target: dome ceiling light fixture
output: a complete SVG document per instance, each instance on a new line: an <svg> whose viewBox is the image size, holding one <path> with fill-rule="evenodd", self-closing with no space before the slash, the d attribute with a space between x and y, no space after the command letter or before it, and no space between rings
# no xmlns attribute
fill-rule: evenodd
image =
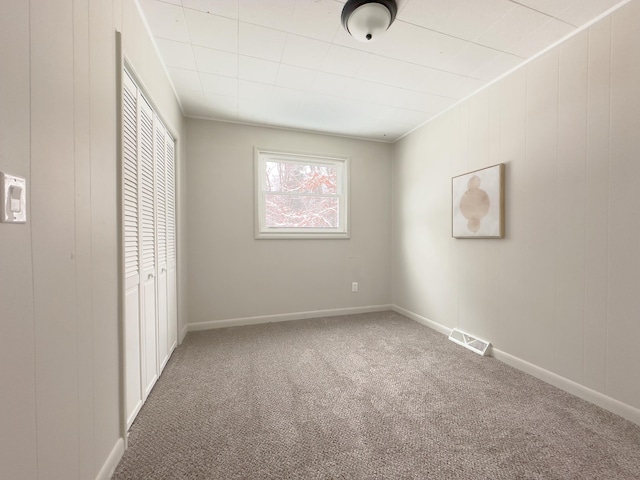
<svg viewBox="0 0 640 480"><path fill-rule="evenodd" d="M395 0L348 0L344 6L341 16L342 24L346 31L357 40L363 42L369 42L374 40L388 29L395 19L397 12L397 5Z"/></svg>

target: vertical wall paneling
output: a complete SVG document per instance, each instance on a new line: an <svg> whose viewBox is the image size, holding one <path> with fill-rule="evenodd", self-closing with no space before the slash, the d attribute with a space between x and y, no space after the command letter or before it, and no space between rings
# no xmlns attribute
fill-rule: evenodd
<svg viewBox="0 0 640 480"><path fill-rule="evenodd" d="M454 241L453 246L454 254L456 262L455 268L457 273L457 278L459 286L457 293L458 315L456 319L455 327L460 328L468 328L464 320L470 316L470 312L468 312L468 303L470 284L470 277L467 267L468 253L470 246L468 242L462 241ZM470 171L470 166L469 159L470 155L469 136L469 115L470 105L466 102L455 108L459 111L457 130L453 135L458 139L456 147L456 158L455 165L460 170L454 171L454 176L462 174ZM449 230L448 234L451 238L451 225L449 225ZM447 181L451 182L451 178Z"/></svg>
<svg viewBox="0 0 640 480"><path fill-rule="evenodd" d="M41 33L31 37L31 211L35 324L38 479L78 478L79 472L78 430L78 384L76 300L75 227L75 201L73 188L50 189L49 185L67 185L75 178L74 151L73 2L69 1L53 2L40 1L31 4L31 30ZM61 52L57 55L51 55L51 51Z"/></svg>
<svg viewBox="0 0 640 480"><path fill-rule="evenodd" d="M588 85L586 163L586 214L585 237L585 293L584 360L584 378L585 386L602 392L606 391L606 350L608 271L609 163L611 31L611 18L607 17L589 30Z"/></svg>
<svg viewBox="0 0 640 480"><path fill-rule="evenodd" d="M79 478L93 478L96 472L94 450L93 353L92 261L91 216L91 136L90 123L91 109L89 33L89 0L77 0L73 2L74 70L74 121L75 141L74 145L75 159L75 258L77 283L76 288L76 315L78 334L77 350L79 410L78 414L79 436Z"/></svg>
<svg viewBox="0 0 640 480"><path fill-rule="evenodd" d="M447 268L451 261L453 244L450 235L436 237L432 239L433 243L427 250L429 255L429 262L426 266L433 265L440 274L431 279L428 288L429 294L442 299L442 303L437 305L432 315L439 317L446 318L448 322L458 317L458 297L451 285L457 283L457 272ZM440 138L437 149L434 153L435 157L442 160L440 167L444 176L450 177L454 153L451 143L447 140L447 136L451 129L460 120L455 109L445 114L440 129L435 129L434 134ZM451 185L447 182L443 182L432 189L433 193L427 205L428 210L430 204L436 203L438 198L449 197L451 190ZM450 212L439 209L433 209L437 223L445 228L451 224ZM429 182L428 175L422 180L425 185Z"/></svg>
<svg viewBox="0 0 640 480"><path fill-rule="evenodd" d="M500 149L499 161L505 164L505 217L506 221L505 238L500 241L499 285L498 289L499 305L499 316L496 336L489 338L496 345L510 345L514 354L520 356L524 355L528 338L520 334L526 326L526 319L524 303L525 293L524 285L525 273L525 242L522 241L526 234L525 209L525 192L523 186L526 180L526 69L520 69L500 82L501 93L499 103L501 126L499 143Z"/></svg>
<svg viewBox="0 0 640 480"><path fill-rule="evenodd" d="M120 438L121 430L118 420L120 416L119 348L118 261L118 209L119 201L117 191L117 136L116 109L117 105L115 33L113 25L113 9L118 0L89 0L90 53L91 127L91 187L92 233L91 242L92 256L93 356L93 402L95 431L102 433L95 440L96 468L100 468L114 448L114 438Z"/></svg>
<svg viewBox="0 0 640 480"><path fill-rule="evenodd" d="M412 212L412 217L419 218L425 218L427 221L423 223L419 222L416 224L417 230L424 231L429 223L439 223L438 212L434 209L429 209L429 201L433 199L437 193L436 188L426 193L424 190L424 185L426 181L427 172L427 168L426 164L414 166L414 173L415 179L412 185L412 195L418 196L422 195L426 195L427 201ZM423 251L413 257L409 265L413 264L413 278L419 278L419 272L423 270L428 265L433 264L433 252L435 249L435 245L429 243ZM428 147L424 151L425 159L437 155L439 144L437 137L436 129L428 129L426 133L429 139ZM420 291L424 292L425 298L435 294L432 288L433 279L427 278L413 284L414 294Z"/></svg>
<svg viewBox="0 0 640 480"><path fill-rule="evenodd" d="M442 237L447 240L447 249L448 255L446 260L447 264L440 265L443 271L449 271L449 279L445 286L447 302L442 306L446 311L445 317L447 324L457 325L459 316L459 292L452 286L460 284L460 277L462 273L459 268L450 268L451 265L456 265L456 261L461 244L455 242L451 236L451 212L449 208L444 213L446 216L446 227L448 234ZM463 142L452 142L449 136L445 136L445 141L449 151L448 172L445 174L448 181L443 183L445 190L444 196L447 198L451 196L451 178L465 172L466 168L466 159L462 153L460 146ZM449 130L457 133L460 127L461 115L459 108L454 108L446 114L448 118Z"/></svg>
<svg viewBox="0 0 640 480"><path fill-rule="evenodd" d="M557 188L556 298L555 303L556 325L556 337L554 357L555 371L564 377L577 382L583 382L584 342L585 258L586 187L587 106L588 76L588 31L583 31L559 47L558 137Z"/></svg>
<svg viewBox="0 0 640 480"><path fill-rule="evenodd" d="M502 250L499 242L487 241L486 243L487 266L486 275L486 283L488 287L485 292L486 314L486 322L484 326L482 336L492 342L498 334L499 310L500 296L499 298L499 290L495 286L500 284L500 257ZM489 87L488 94L488 151L487 166L502 163L500 159L500 129L501 125L500 116L501 112L500 105L500 96L501 90L497 85Z"/></svg>
<svg viewBox="0 0 640 480"><path fill-rule="evenodd" d="M135 2L127 0L31 0L3 3L0 19L0 62L3 66L0 84L0 169L27 179L27 222L23 224L0 224L0 249L4 254L0 276L0 338L5 340L0 353L0 478L77 480L108 477L117 462L123 447L119 336L118 241L117 111L115 29L120 29L126 45L136 45L130 57L141 66L140 73L179 139L183 128L181 110Z"/></svg>
<svg viewBox="0 0 640 480"><path fill-rule="evenodd" d="M445 114L394 144L393 182L393 243L402 254L395 254L392 268L394 281L393 302L404 309L449 327L474 328L478 334L489 331L492 344L511 361L565 387L638 423L640 416L640 356L636 339L640 337L640 252L636 242L640 234L640 196L638 192L640 144L640 28L640 0L628 2L615 12L450 110L461 119L455 126ZM437 240L450 235L450 226L433 220L450 213L449 195L434 196L430 193L451 180L442 165L450 164L451 177L487 160L483 130L487 132L490 163L506 163L506 237L501 240L453 240L447 250ZM448 300L430 291L434 271L439 278L447 278L446 270L456 272L458 280L449 284L453 296L459 296L459 314L453 318L441 314ZM429 218L406 215L420 207L430 211ZM423 259L420 270L412 268L410 259ZM420 190L415 190L413 174L420 172ZM429 247L438 249L427 257L421 251ZM484 273L469 263L487 265ZM439 155L449 149L453 156ZM494 322L496 300L498 320Z"/></svg>
<svg viewBox="0 0 640 480"><path fill-rule="evenodd" d="M640 30L637 25L640 20L640 2L634 1L613 15L611 34L611 123L610 154L609 269L607 348L607 393L626 403L640 405L640 352L637 341L640 336L640 296L637 289L640 284L640 250L638 246L638 237L640 230L640 197L638 193L638 180L640 176L640 96L637 89L640 84Z"/></svg>
<svg viewBox="0 0 640 480"><path fill-rule="evenodd" d="M466 242L462 255L462 263L460 267L465 273L464 286L461 290L460 301L460 329L483 338L488 338L490 334L489 327L487 295L488 291L487 277L489 265L489 259L487 255L488 244L485 240ZM484 90L469 100L468 119L468 154L467 171L474 171L489 166L489 97L488 90Z"/></svg>
<svg viewBox="0 0 640 480"><path fill-rule="evenodd" d="M31 221L21 225L0 223L0 251L4 252L0 274L0 304L2 308L0 326L0 338L4 339L0 354L0 445L0 461L2 476L13 479L33 479L37 477L36 434L36 408L34 313L31 247L32 232ZM0 59L2 71L0 85L0 170L27 178L28 193L32 187L30 175L30 117L31 113L30 90L30 55L29 2L4 2L0 19ZM27 215L31 218L31 202L28 196Z"/></svg>
<svg viewBox="0 0 640 480"><path fill-rule="evenodd" d="M392 198L392 203L394 214L391 219L392 232L396 232L392 237L392 259L391 264L399 266L397 271L406 272L406 258L405 231L404 226L410 223L406 217L409 208L405 208L406 200L406 196L396 196ZM402 303L406 305L406 299L409 294L408 281L408 275L397 275L395 269L391 271L391 292L392 298L402 299ZM407 182L407 178L406 167L410 162L403 162L399 160L404 151L409 150L410 146L413 142L407 142L402 145L403 149L401 153L398 148L397 156L398 160L394 159L394 174L392 178L392 190L395 190L397 185L404 184ZM418 136L412 138L416 143ZM425 131L421 129L421 134Z"/></svg>
<svg viewBox="0 0 640 480"><path fill-rule="evenodd" d="M405 221L410 224L418 231L423 231L429 222L437 222L435 210L430 208L428 204L416 202L418 198L425 192L424 186L427 176L427 167L426 163L407 164L404 174L405 178L406 194L407 201L403 213ZM422 278L419 272L423 270L427 264L425 257L429 248L425 249L410 256L407 251L403 251L403 263L410 273L405 280L407 289L407 298L413 298L427 290L432 279L428 278ZM424 138L433 139L433 133L432 129L426 129L423 133ZM419 222L419 218L424 218L425 222ZM431 152L423 151L426 156ZM434 192L429 192L430 197Z"/></svg>
<svg viewBox="0 0 640 480"><path fill-rule="evenodd" d="M474 96L469 100L469 116L468 123L469 160L468 167L470 171L480 169L490 165L489 152L489 131L490 127L489 118L489 90L485 89Z"/></svg>
<svg viewBox="0 0 640 480"><path fill-rule="evenodd" d="M421 190L426 197L426 201L421 207L421 211L418 216L429 220L420 224L420 229L427 229L430 224L446 225L449 221L448 216L441 211L430 207L436 199L448 192L449 187L446 183L426 191L424 187L428 181L427 168L425 164L421 169L420 175L417 179L417 186L416 195L420 195ZM440 168L445 171L449 170L451 152L449 146L442 137L448 126L446 121L429 130L429 136L432 140L429 149L424 151L425 158L441 158ZM418 267L418 272L431 265L436 271L441 271L441 265L446 257L448 238L432 238L422 253L421 261ZM422 291L425 298L448 294L446 287L446 279L441 277L437 279L433 278L423 279L423 282L417 284L416 293ZM434 315L445 315L439 305L438 310L433 312Z"/></svg>
<svg viewBox="0 0 640 480"><path fill-rule="evenodd" d="M526 298L524 314L527 320L521 333L527 337L523 359L552 370L555 339L556 242L557 202L557 166L558 64L558 50L553 50L527 65L527 132L526 151L525 212L527 235L525 241L525 280Z"/></svg>

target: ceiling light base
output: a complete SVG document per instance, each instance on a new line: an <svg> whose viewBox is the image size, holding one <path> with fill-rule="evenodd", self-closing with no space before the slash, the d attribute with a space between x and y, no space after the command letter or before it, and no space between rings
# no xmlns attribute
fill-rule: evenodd
<svg viewBox="0 0 640 480"><path fill-rule="evenodd" d="M395 19L397 12L397 5L395 0L348 0L343 9L341 16L342 24L346 31L357 40L363 42L369 42L374 40L388 29Z"/></svg>

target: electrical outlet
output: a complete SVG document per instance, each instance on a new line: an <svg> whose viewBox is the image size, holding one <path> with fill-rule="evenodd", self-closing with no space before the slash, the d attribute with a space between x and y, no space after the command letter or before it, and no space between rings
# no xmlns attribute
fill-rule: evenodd
<svg viewBox="0 0 640 480"><path fill-rule="evenodd" d="M352 292L354 293L358 292L358 282L352 282Z"/></svg>

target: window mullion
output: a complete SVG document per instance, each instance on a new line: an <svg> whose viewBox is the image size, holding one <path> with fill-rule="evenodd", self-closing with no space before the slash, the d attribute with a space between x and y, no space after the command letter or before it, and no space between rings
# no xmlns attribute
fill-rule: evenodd
<svg viewBox="0 0 640 480"><path fill-rule="evenodd" d="M264 191L265 194L274 195L290 196L305 197L310 197L333 198L337 198L341 195L337 193L335 194L320 194L310 193L288 192L268 191Z"/></svg>

